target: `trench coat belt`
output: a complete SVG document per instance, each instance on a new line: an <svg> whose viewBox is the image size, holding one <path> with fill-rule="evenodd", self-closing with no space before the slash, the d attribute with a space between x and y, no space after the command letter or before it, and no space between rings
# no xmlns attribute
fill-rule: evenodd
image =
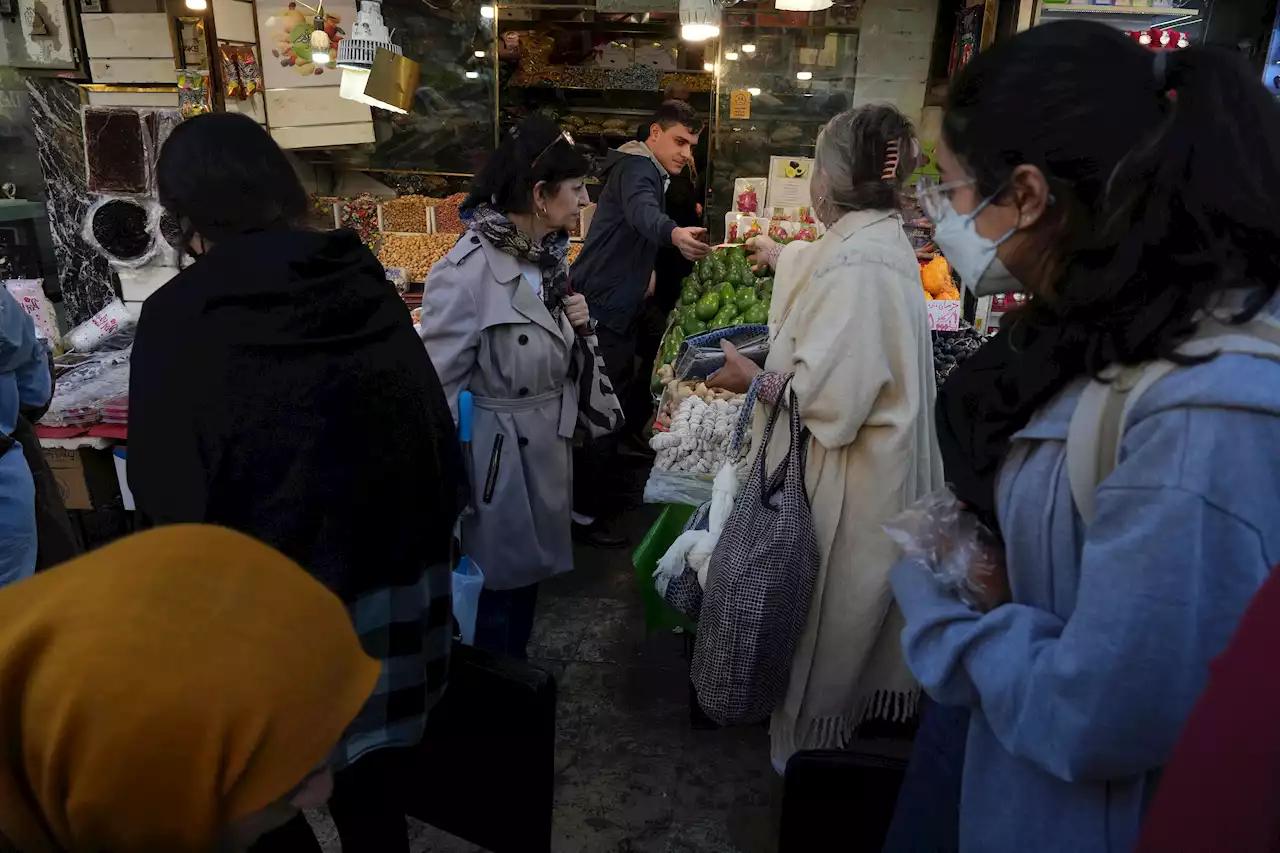
<svg viewBox="0 0 1280 853"><path fill-rule="evenodd" d="M572 388L568 382L563 382L554 390L534 396L507 398L497 398L473 396L473 404L476 408L497 413L510 413L535 410L557 399L561 400L561 409L558 426L558 435L562 438L569 440L573 438L577 420L576 402L571 392Z"/></svg>

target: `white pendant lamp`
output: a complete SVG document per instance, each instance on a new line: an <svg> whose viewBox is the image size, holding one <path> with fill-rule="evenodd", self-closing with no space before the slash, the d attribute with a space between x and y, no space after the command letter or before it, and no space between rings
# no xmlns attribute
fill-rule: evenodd
<svg viewBox="0 0 1280 853"><path fill-rule="evenodd" d="M775 0L775 10L780 11L803 12L813 12L826 10L833 6L833 0Z"/></svg>
<svg viewBox="0 0 1280 853"><path fill-rule="evenodd" d="M680 0L679 17L681 25L681 35L684 40L692 42L699 42L718 37L720 33L720 7L715 0Z"/></svg>
<svg viewBox="0 0 1280 853"><path fill-rule="evenodd" d="M390 33L383 20L379 0L365 0L361 3L351 35L339 42L337 59L336 63L339 68L368 71L372 69L377 50L382 48L398 55L402 54L402 49L391 41Z"/></svg>

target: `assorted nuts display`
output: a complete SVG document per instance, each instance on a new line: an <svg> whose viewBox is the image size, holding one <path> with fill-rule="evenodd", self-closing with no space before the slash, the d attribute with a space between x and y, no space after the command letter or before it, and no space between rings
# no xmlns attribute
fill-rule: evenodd
<svg viewBox="0 0 1280 853"><path fill-rule="evenodd" d="M457 241L459 235L448 233L412 235L387 234L383 236L378 258L385 268L397 267L405 269L409 280L417 282L424 281L432 266L445 257Z"/></svg>
<svg viewBox="0 0 1280 853"><path fill-rule="evenodd" d="M407 195L382 202L382 228L383 232L430 233L429 209L436 201L420 195Z"/></svg>

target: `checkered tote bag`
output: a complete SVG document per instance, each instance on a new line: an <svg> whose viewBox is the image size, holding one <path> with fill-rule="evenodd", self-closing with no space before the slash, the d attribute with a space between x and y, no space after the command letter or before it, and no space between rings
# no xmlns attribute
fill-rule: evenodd
<svg viewBox="0 0 1280 853"><path fill-rule="evenodd" d="M816 536L804 479L808 432L801 427L795 395L788 388L791 442L787 456L773 473L766 472L767 450L782 407L774 408L755 459L712 556L699 619L691 675L701 708L710 718L722 725L747 725L767 718L782 700L787 689L794 650L804 628L819 564Z"/></svg>

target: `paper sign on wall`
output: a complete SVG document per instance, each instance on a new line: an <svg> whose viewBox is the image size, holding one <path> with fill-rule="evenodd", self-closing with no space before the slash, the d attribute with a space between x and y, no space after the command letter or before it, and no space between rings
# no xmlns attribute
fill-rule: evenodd
<svg viewBox="0 0 1280 853"><path fill-rule="evenodd" d="M736 90L731 93L730 100L730 119L735 120L744 119L749 119L751 114L751 93L745 90Z"/></svg>
<svg viewBox="0 0 1280 853"><path fill-rule="evenodd" d="M792 207L807 206L811 204L810 191L810 183L814 166L813 158L774 156L770 159L770 169L768 179L768 207Z"/></svg>

